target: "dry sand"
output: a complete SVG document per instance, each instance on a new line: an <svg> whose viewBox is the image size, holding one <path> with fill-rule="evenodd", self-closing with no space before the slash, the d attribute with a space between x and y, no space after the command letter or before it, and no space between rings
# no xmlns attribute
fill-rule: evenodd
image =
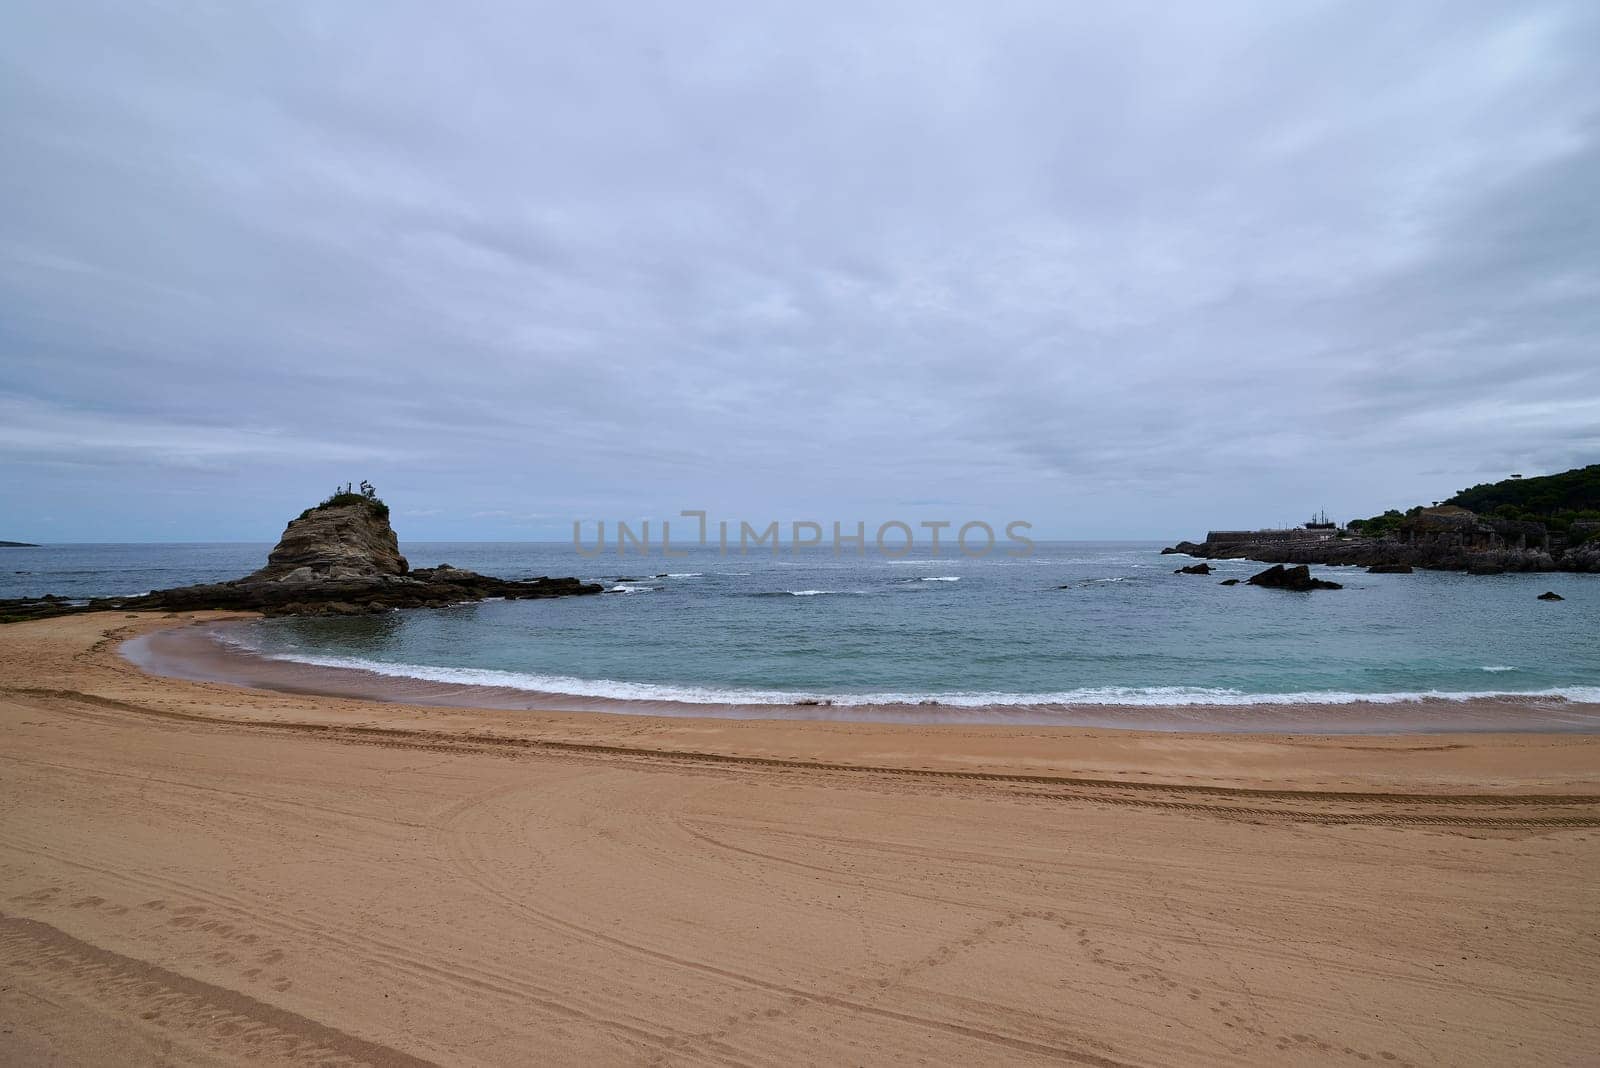
<svg viewBox="0 0 1600 1068"><path fill-rule="evenodd" d="M676 719L435 709L150 678L116 655L116 640L169 621L91 614L0 629L0 1063L665 1063L1466 1064L1594 1064L1600 1045L1600 738L1585 735L1249 736Z"/></svg>

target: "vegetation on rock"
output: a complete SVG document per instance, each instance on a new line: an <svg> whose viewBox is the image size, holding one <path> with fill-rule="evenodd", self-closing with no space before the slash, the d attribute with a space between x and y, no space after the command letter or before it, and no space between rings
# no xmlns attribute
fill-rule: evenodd
<svg viewBox="0 0 1600 1068"><path fill-rule="evenodd" d="M1542 522L1553 531L1566 532L1574 521L1600 521L1600 463L1552 475L1512 479L1478 485L1461 491L1445 503L1467 508L1479 514L1501 519Z"/></svg>
<svg viewBox="0 0 1600 1068"><path fill-rule="evenodd" d="M1566 533L1574 522L1584 524L1574 542L1589 540L1600 531L1587 531L1587 525L1600 521L1600 463L1556 474L1526 478L1515 477L1462 490L1442 504L1461 507L1488 518L1542 523L1553 532ZM1404 512L1392 508L1377 516L1349 521L1347 529L1366 537L1383 537L1397 530L1405 518L1421 514L1422 506L1416 506Z"/></svg>
<svg viewBox="0 0 1600 1068"><path fill-rule="evenodd" d="M375 515L385 519L389 516L389 507L376 494L375 487L364 479L357 487L348 482L343 488L336 487L334 493L317 505L302 512L298 518L305 518L315 511L351 505L364 505L369 507Z"/></svg>
<svg viewBox="0 0 1600 1068"><path fill-rule="evenodd" d="M1370 537L1383 537L1396 531L1406 517L1420 513L1420 507L1415 507L1404 513L1394 509L1390 509L1379 515L1368 519L1356 519L1348 522L1347 528L1360 535Z"/></svg>

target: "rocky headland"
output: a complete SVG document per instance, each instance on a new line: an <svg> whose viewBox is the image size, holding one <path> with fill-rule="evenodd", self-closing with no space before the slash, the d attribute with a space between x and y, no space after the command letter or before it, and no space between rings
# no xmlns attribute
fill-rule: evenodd
<svg viewBox="0 0 1600 1068"><path fill-rule="evenodd" d="M40 618L82 611L116 610L139 611L248 610L271 615L355 615L401 608L437 607L492 598L525 599L602 593L603 586L569 577L507 580L444 565L411 570L389 521L387 506L369 493L341 492L290 522L263 568L233 581L174 588L131 597L97 598L84 603L53 595L0 601L0 623Z"/></svg>
<svg viewBox="0 0 1600 1068"><path fill-rule="evenodd" d="M1400 573L1417 568L1462 571L1475 574L1540 571L1600 573L1600 539L1590 538L1576 545L1553 535L1539 523L1488 519L1461 508L1441 506L1407 518L1395 532L1377 536L1364 536L1346 531L1280 530L1210 532L1202 542L1182 541L1162 551L1210 559L1245 559L1282 564L1352 565L1366 567L1380 573Z"/></svg>
<svg viewBox="0 0 1600 1068"><path fill-rule="evenodd" d="M1314 523L1295 529L1212 531L1200 542L1182 541L1162 551L1212 559L1246 559L1277 564L1356 565L1381 573L1403 573L1418 568L1490 574L1509 572L1600 572L1600 483L1600 464L1555 475L1506 481L1465 490L1444 504L1402 512L1394 511L1339 527L1331 523Z"/></svg>

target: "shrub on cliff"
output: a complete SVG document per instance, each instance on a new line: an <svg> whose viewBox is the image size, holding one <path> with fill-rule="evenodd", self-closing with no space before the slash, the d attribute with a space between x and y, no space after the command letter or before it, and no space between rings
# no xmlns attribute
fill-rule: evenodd
<svg viewBox="0 0 1600 1068"><path fill-rule="evenodd" d="M358 488L348 483L342 489L337 487L333 493L317 505L302 512L299 518L304 518L313 512L324 509L354 505L364 505L370 508L374 515L386 520L389 515L389 507L376 494L375 487L363 479Z"/></svg>
<svg viewBox="0 0 1600 1068"><path fill-rule="evenodd" d="M1405 517L1401 512L1395 509L1389 509L1380 515L1367 519L1351 520L1347 525L1348 529L1364 537L1382 537L1395 531Z"/></svg>

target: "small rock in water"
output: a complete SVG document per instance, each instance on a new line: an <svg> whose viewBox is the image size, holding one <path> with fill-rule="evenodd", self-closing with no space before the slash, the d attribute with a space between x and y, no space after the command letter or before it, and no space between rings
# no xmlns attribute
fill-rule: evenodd
<svg viewBox="0 0 1600 1068"><path fill-rule="evenodd" d="M1183 574L1206 575L1212 573L1212 569L1208 563L1203 562L1198 564L1179 568L1174 571L1175 574Z"/></svg>
<svg viewBox="0 0 1600 1068"><path fill-rule="evenodd" d="M1225 586L1233 586L1239 584L1240 580L1236 578L1231 578L1226 580L1222 580L1219 584Z"/></svg>
<svg viewBox="0 0 1600 1068"><path fill-rule="evenodd" d="M1547 591L1536 598L1543 601L1560 601L1565 600L1563 596L1552 591Z"/></svg>

